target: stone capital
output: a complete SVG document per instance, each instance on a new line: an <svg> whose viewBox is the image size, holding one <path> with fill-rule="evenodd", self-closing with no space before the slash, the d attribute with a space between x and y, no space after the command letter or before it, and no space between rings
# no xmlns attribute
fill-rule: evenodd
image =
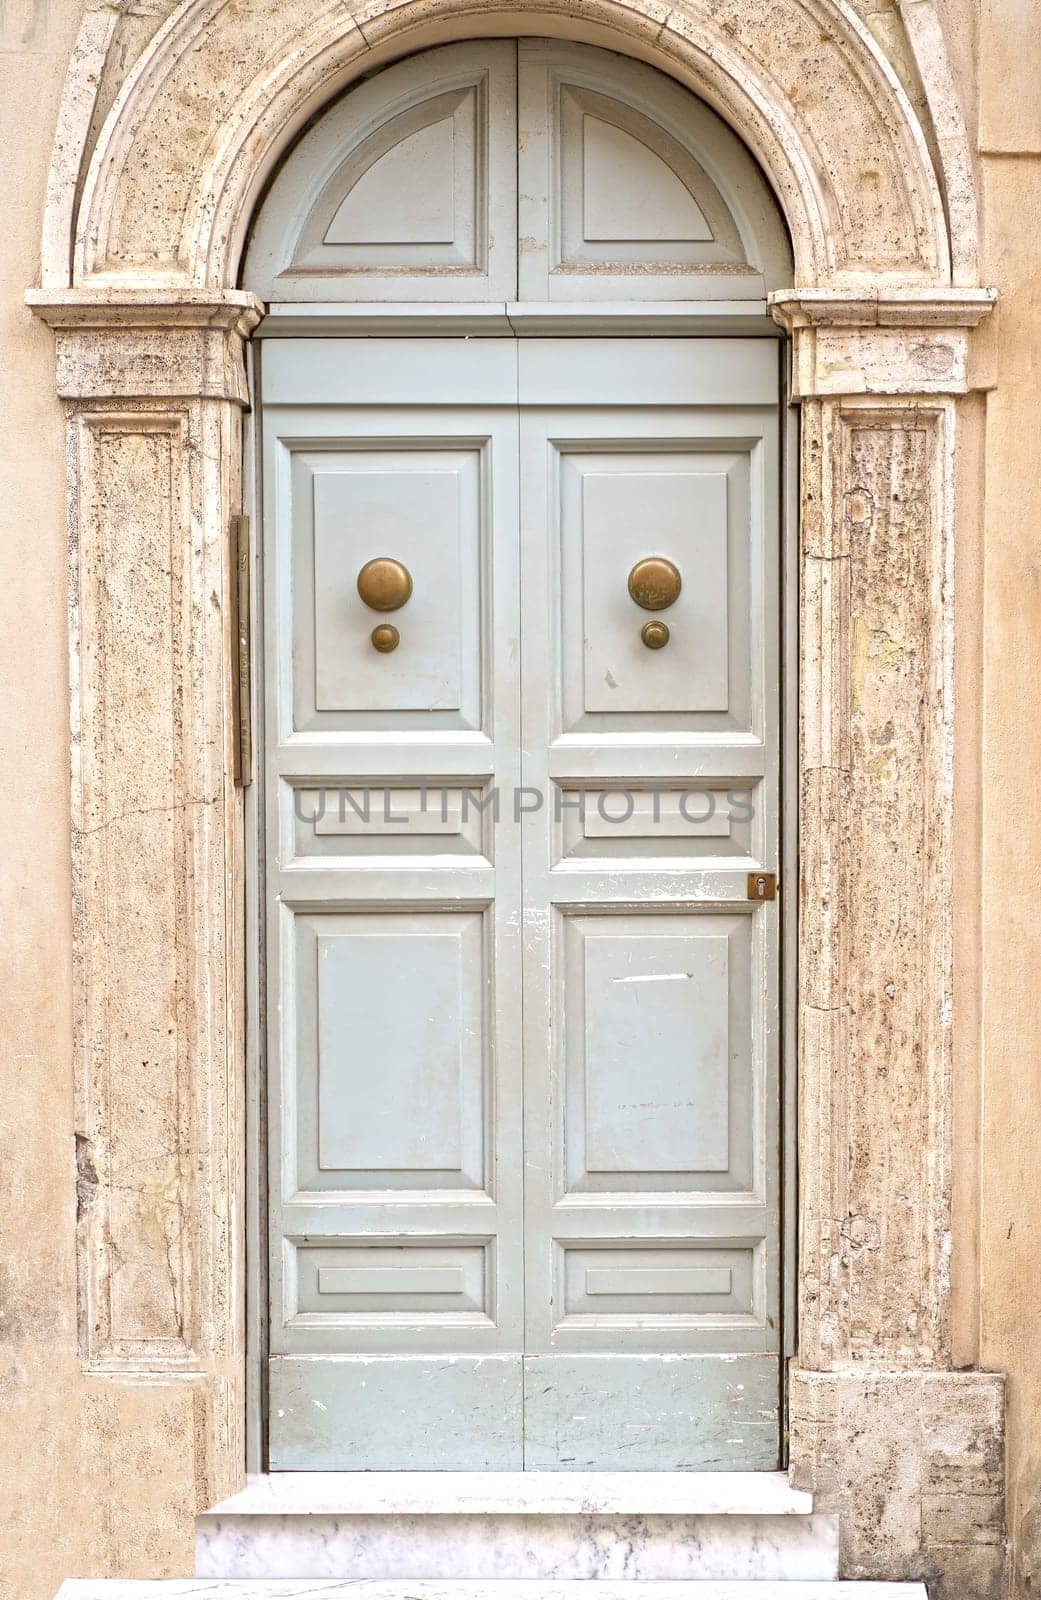
<svg viewBox="0 0 1041 1600"><path fill-rule="evenodd" d="M243 354L245 341L263 314L263 304L250 292L201 290L139 291L111 288L29 291L25 299L31 310L53 329L56 340L58 393L68 400L99 400L107 398L210 398L248 404Z"/></svg>
<svg viewBox="0 0 1041 1600"><path fill-rule="evenodd" d="M776 292L769 297L772 316L793 338L793 399L853 396L955 395L988 385L971 360L971 332L991 312L996 296L992 289L940 289L887 291L874 295L810 289Z"/></svg>

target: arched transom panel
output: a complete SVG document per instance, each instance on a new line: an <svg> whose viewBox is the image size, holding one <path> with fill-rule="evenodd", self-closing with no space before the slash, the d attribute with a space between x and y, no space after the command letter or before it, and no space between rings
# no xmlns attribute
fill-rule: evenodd
<svg viewBox="0 0 1041 1600"><path fill-rule="evenodd" d="M761 175L741 144L716 114L661 72L595 47L530 39L473 41L434 50L395 64L352 90L306 134L280 170L261 210L246 258L243 283L268 300L554 300L636 298L748 300L791 283L792 265L782 218Z"/></svg>
<svg viewBox="0 0 1041 1600"><path fill-rule="evenodd" d="M351 82L407 54L465 35L570 35L649 60L700 96L738 133L767 174L793 235L796 284L852 288L948 282L951 266L944 206L926 136L890 64L843 0L773 0L767 7L747 0L687 0L668 8L653 0L595 0L577 17L571 0L542 0L537 10L465 0L375 0L351 6L334 0L185 0L156 34L124 82L97 140L81 189L71 160L52 186L45 278L53 287L68 281L70 245L73 283L227 287L237 282L246 231L260 193L301 128ZM590 142L590 166L607 165L640 130L635 113L602 118ZM85 52L70 78L64 126L86 135L90 63ZM449 130L440 117L426 127L427 160L438 140L463 139L467 100L464 92ZM674 169L709 224L703 178ZM443 194L414 225L445 230ZM572 97L570 114L588 119L596 114L583 89ZM693 210L688 246L699 246ZM399 238L397 247L406 252L416 239ZM591 226L611 226L601 211Z"/></svg>

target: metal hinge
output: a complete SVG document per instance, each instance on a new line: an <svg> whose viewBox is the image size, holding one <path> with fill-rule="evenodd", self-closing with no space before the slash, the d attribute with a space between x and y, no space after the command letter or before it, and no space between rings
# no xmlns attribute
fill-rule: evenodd
<svg viewBox="0 0 1041 1600"><path fill-rule="evenodd" d="M747 898L752 901L762 902L773 901L776 897L777 881L775 873L756 872L747 874Z"/></svg>
<svg viewBox="0 0 1041 1600"><path fill-rule="evenodd" d="M232 586L234 699L236 725L235 780L247 787L252 780L251 628L250 623L250 528L248 516L238 515L232 519L231 542L234 567L234 581Z"/></svg>

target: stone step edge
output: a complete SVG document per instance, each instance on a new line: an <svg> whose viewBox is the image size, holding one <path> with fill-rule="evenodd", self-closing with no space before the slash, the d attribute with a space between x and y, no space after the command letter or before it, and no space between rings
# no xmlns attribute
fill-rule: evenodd
<svg viewBox="0 0 1041 1600"><path fill-rule="evenodd" d="M66 1579L54 1600L306 1600L421 1600L928 1600L925 1586L919 1582L813 1580L545 1580L269 1579L193 1579L151 1580L103 1579Z"/></svg>
<svg viewBox="0 0 1041 1600"><path fill-rule="evenodd" d="M532 1515L810 1516L813 1510L812 1494L792 1488L784 1472L666 1472L535 1472L469 1472L273 1473L249 1476L244 1488L201 1513L196 1525L236 1517L295 1516Z"/></svg>

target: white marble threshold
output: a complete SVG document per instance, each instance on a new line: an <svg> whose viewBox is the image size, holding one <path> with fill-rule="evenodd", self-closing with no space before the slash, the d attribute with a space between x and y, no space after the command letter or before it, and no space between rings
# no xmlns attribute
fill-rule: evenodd
<svg viewBox="0 0 1041 1600"><path fill-rule="evenodd" d="M292 1472L251 1476L244 1489L209 1508L204 1517L270 1516L533 1515L808 1516L813 1510L812 1495L791 1487L782 1472L533 1472Z"/></svg>
<svg viewBox="0 0 1041 1600"><path fill-rule="evenodd" d="M747 1581L645 1581L439 1580L302 1579L195 1579L160 1580L68 1579L62 1585L55 1600L927 1600L926 1588L919 1582L777 1580Z"/></svg>

